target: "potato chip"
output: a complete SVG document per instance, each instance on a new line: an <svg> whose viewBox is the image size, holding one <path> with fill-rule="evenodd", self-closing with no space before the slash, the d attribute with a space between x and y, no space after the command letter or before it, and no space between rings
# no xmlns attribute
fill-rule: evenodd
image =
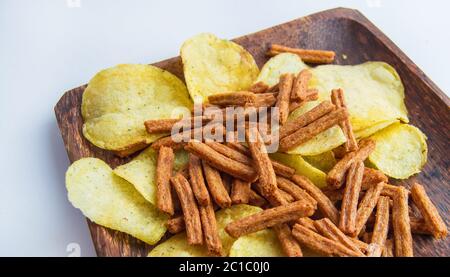
<svg viewBox="0 0 450 277"><path fill-rule="evenodd" d="M369 156L369 161L377 168L388 176L398 179L406 179L412 175L419 172L427 160L427 151L426 136L417 128L411 125L398 123L391 125L370 137L376 141L376 148Z"/></svg>
<svg viewBox="0 0 450 277"><path fill-rule="evenodd" d="M133 64L122 64L99 72L92 78L83 94L81 110L84 121L83 130L84 136L95 145L103 149L120 151L127 149L132 145L143 143L149 144L164 134L148 134L143 124L145 120L152 119L175 118L177 111L181 112L192 107L186 87L182 81L172 74L154 66Z"/></svg>
<svg viewBox="0 0 450 277"><path fill-rule="evenodd" d="M241 46L231 41L220 39L212 34L202 33L191 38L185 41L181 48L181 56L183 64L184 75L189 92L192 98L200 97L206 101L208 96L219 93L243 90L248 89L252 84L258 75L259 71L258 67L251 54Z"/></svg>
<svg viewBox="0 0 450 277"><path fill-rule="evenodd" d="M326 181L326 174L322 171L316 168L304 160L301 155L297 155L278 153L270 154L270 157L287 165L295 169L297 174L305 176L311 180L317 187L321 188L327 186Z"/></svg>
<svg viewBox="0 0 450 277"><path fill-rule="evenodd" d="M284 253L277 236L275 232L271 229L265 229L239 238L234 242L230 250L229 257L282 257L286 256Z"/></svg>
<svg viewBox="0 0 450 277"><path fill-rule="evenodd" d="M308 67L301 59L298 55L290 53L283 53L275 56L265 63L256 81L257 82L261 81L265 83L270 86L277 84L281 75L285 73L292 73L296 74L302 70L308 68Z"/></svg>
<svg viewBox="0 0 450 277"><path fill-rule="evenodd" d="M114 169L114 173L131 183L142 196L148 201L154 205L156 205L156 179L157 152L149 147L129 162ZM174 170L178 170L188 162L188 155L185 150L175 151Z"/></svg>
<svg viewBox="0 0 450 277"><path fill-rule="evenodd" d="M96 158L83 158L73 163L68 169L66 173L66 186L68 193L68 197L73 206L81 210L85 216L97 224L116 230L127 233L149 244L154 244L159 241L166 231L165 224L168 218L166 215L160 212L151 204L146 201L132 185L125 180L115 175L109 166L101 160Z"/></svg>
<svg viewBox="0 0 450 277"><path fill-rule="evenodd" d="M303 156L306 162L307 162L316 168L324 172L327 172L333 168L337 161L336 160L332 151L328 151L321 154L313 156Z"/></svg>
<svg viewBox="0 0 450 277"><path fill-rule="evenodd" d="M203 245L190 245L187 243L186 234L184 231L183 233L177 234L171 237L154 248L148 253L148 257L206 257L210 256L205 246Z"/></svg>
<svg viewBox="0 0 450 277"><path fill-rule="evenodd" d="M242 204L240 205L234 205L229 208L220 210L216 214L217 225L218 231L222 244L223 253L228 256L228 254L232 245L236 240L227 234L225 230L226 225L229 223L258 212L262 211L262 209L258 207ZM185 233L183 233L175 236L162 243L149 252L149 256L155 257L160 256L168 257L169 256L181 256L181 255L194 257L201 256L208 256L205 246L198 246L192 247L187 244Z"/></svg>
<svg viewBox="0 0 450 277"><path fill-rule="evenodd" d="M356 138L359 139L365 138L397 122L399 122L399 120L386 120L388 121L383 121L367 128L354 132Z"/></svg>

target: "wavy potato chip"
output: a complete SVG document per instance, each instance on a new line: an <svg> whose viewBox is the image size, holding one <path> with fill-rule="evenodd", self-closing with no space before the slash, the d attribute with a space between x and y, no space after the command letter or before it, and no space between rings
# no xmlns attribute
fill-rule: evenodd
<svg viewBox="0 0 450 277"><path fill-rule="evenodd" d="M308 67L301 59L298 55L290 53L283 53L275 56L268 60L263 67L256 81L257 82L261 81L270 86L277 84L281 75L285 73L292 73L296 74L302 70L308 68Z"/></svg>
<svg viewBox="0 0 450 277"><path fill-rule="evenodd" d="M411 125L398 123L391 125L370 137L376 141L376 148L369 156L369 161L377 168L388 176L398 179L405 179L416 173L420 172L421 169L427 160L427 151L426 136L417 128Z"/></svg>
<svg viewBox="0 0 450 277"><path fill-rule="evenodd" d="M281 153L274 153L269 155L270 157L282 163L295 169L297 174L305 176L311 180L317 187L321 188L327 186L326 179L326 174L322 171L316 168L304 160L302 156L298 155L287 154Z"/></svg>
<svg viewBox="0 0 450 277"><path fill-rule="evenodd" d="M149 244L155 244L160 240L166 231L165 224L168 218L166 215L160 212L151 204L146 201L132 185L125 180L115 175L109 166L101 160L96 158L83 158L73 163L68 169L66 173L66 186L68 193L68 197L73 206L81 210L85 216L94 222L100 225L129 234Z"/></svg>
<svg viewBox="0 0 450 277"><path fill-rule="evenodd" d="M282 257L286 256L284 253L277 236L275 232L271 229L265 229L239 238L235 241L231 247L229 256L232 257Z"/></svg>
<svg viewBox="0 0 450 277"><path fill-rule="evenodd" d="M258 75L259 69L252 55L241 46L231 41L218 38L212 34L206 33L202 33L191 38L185 41L181 48L181 55L186 83L192 99L199 97L205 101L208 96L219 93L243 90L248 89L252 84Z"/></svg>
<svg viewBox="0 0 450 277"><path fill-rule="evenodd" d="M120 151L127 149L133 145L144 143L149 144L165 134L147 134L144 125L144 121L150 119L174 118L176 111L182 111L193 107L184 83L174 75L164 70L150 65L122 64L99 72L91 79L83 94L81 110L84 121L83 130L84 136L95 145L103 149Z"/></svg>
<svg viewBox="0 0 450 277"><path fill-rule="evenodd" d="M306 162L310 164L314 167L324 172L327 172L332 169L337 162L335 158L334 154L332 151L328 151L321 154L313 156L303 156Z"/></svg>
<svg viewBox="0 0 450 277"><path fill-rule="evenodd" d="M149 147L129 162L117 167L113 171L114 173L131 183L142 196L148 201L154 205L156 205L156 169L158 152ZM188 162L188 155L185 150L175 151L174 170L178 170Z"/></svg>
<svg viewBox="0 0 450 277"><path fill-rule="evenodd" d="M228 256L229 251L236 239L228 235L225 230L226 225L231 222L258 212L263 210L261 208L243 204L238 205L234 205L229 208L220 210L216 214L217 226L222 245L223 253ZM208 256L205 246L198 246L192 247L187 244L185 233L183 233L175 236L160 244L149 252L148 256L155 257L161 256L165 257L174 256L189 256L193 257L202 256Z"/></svg>
<svg viewBox="0 0 450 277"><path fill-rule="evenodd" d="M357 131L354 132L356 138L359 139L365 138L370 136L383 129L397 122L399 122L399 120L386 120L388 121L383 121L367 128Z"/></svg>

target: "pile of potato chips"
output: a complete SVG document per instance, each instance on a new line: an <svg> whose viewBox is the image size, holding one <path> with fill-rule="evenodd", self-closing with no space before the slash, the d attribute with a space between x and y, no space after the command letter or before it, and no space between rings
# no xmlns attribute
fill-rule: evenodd
<svg viewBox="0 0 450 277"><path fill-rule="evenodd" d="M369 62L355 66L323 65L309 68L296 54L283 53L271 58L260 71L250 53L236 43L218 38L211 34L200 34L186 41L180 49L186 85L174 75L155 66L126 64L103 70L94 76L84 92L81 110L84 121L83 134L92 143L98 147L114 151L124 151L138 145L149 145L163 135L150 135L145 130L143 122L149 119L176 118L192 108L193 99L205 99L212 94L247 89L254 83L261 81L271 86L276 84L283 73L296 73L308 67L313 75L309 85L319 90L319 99L302 106L293 112L288 120L292 120L330 97L331 89L341 88L345 91L352 127L358 139L370 137L377 142L376 150L369 156L369 166L376 168L392 178L405 179L419 172L426 162L427 152L426 136L417 128L408 124L408 118L404 100L404 87L394 68L384 62ZM99 159L93 158L84 158L72 164L66 174L66 185L70 202L91 220L106 227L127 233L149 244L155 244L165 235L167 216L155 209L155 174L157 153L152 148L147 148L129 162L114 169ZM326 187L326 175L336 162L333 151L345 142L345 137L340 128L336 126L321 133L309 141L286 153L273 153L271 157L296 169L297 174L306 176L319 187ZM236 205L216 213L220 237L225 251L230 256L283 256L282 250L272 230L265 230L237 239L231 238L223 229L229 222L260 211L260 208L247 205ZM159 244L150 252L148 256L204 256L208 253L202 246L188 246L184 233L180 233ZM187 163L187 152L179 149L176 153L175 171Z"/></svg>

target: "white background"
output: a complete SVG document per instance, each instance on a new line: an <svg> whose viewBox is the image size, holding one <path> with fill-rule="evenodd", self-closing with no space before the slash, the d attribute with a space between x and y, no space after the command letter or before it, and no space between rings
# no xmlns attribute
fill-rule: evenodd
<svg viewBox="0 0 450 277"><path fill-rule="evenodd" d="M0 230L0 256L65 256L74 252L67 247L79 245L82 257L95 255L86 222L81 213L68 203L64 183L64 174L68 165L68 161L55 119L53 108L63 92L85 83L99 70L120 63L149 63L177 55L181 44L185 39L200 32L212 32L223 38L233 38L325 9L342 6L358 9L362 12L392 39L445 92L450 92L450 80L449 76L450 56L447 51L450 44L449 28L450 24L449 1L374 0L344 1L287 1L274 0L266 1L246 1L242 0L206 1L129 1L59 0L37 1L0 0Z"/></svg>

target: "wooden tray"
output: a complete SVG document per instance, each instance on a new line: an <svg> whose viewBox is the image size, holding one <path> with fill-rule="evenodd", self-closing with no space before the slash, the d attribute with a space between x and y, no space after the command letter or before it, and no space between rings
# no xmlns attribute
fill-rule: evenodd
<svg viewBox="0 0 450 277"><path fill-rule="evenodd" d="M450 203L449 176L450 163L447 156L450 152L449 136L450 132L450 100L394 43L358 11L349 9L337 8L297 19L259 32L241 37L234 40L248 50L253 56L260 67L268 60L265 54L268 44L277 43L294 47L335 50L337 54L336 64L357 64L367 61L384 61L394 66L402 78L406 91L406 104L412 124L420 128L428 137L428 145L429 149L428 162L422 172L417 176L412 178L424 184L434 203L436 203L448 226ZM56 117L70 161L73 162L84 157L98 157L114 167L130 160L117 158L109 152L95 147L82 136L82 119L80 110L82 95L86 85L66 92L55 106ZM128 235L102 227L88 220L91 235L98 256L145 256L152 247ZM415 236L414 250L416 256L450 256L450 246L449 239L436 241L427 236ZM173 73L183 79L182 65L179 56L154 64ZM343 60L343 54L348 58Z"/></svg>

